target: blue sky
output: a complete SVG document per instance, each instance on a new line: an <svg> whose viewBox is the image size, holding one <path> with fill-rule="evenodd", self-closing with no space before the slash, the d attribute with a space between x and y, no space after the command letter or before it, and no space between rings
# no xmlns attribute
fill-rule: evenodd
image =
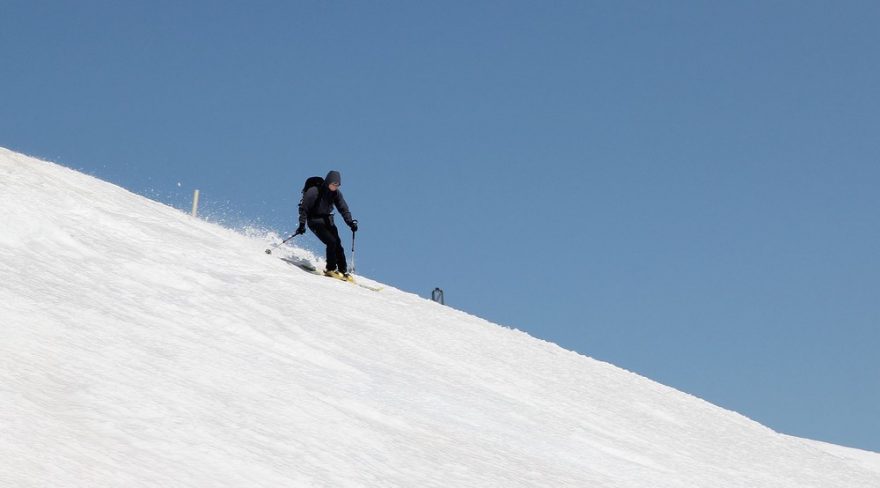
<svg viewBox="0 0 880 488"><path fill-rule="evenodd" d="M880 231L876 220L880 202L880 54L880 4L873 2L760 1L752 2L184 2L37 2L0 0L0 145L69 166L183 209L199 187L206 217L236 227L253 225L289 234L295 226L298 190L306 176L341 170L344 193L360 225L356 259L359 272L425 296L439 285L450 305L631 370L743 414L785 433L880 451ZM314 249L321 247L310 233L302 243Z"/></svg>

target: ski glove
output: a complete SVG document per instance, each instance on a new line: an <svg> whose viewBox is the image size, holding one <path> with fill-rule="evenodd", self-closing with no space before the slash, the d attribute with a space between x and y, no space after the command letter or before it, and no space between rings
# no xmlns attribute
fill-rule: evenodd
<svg viewBox="0 0 880 488"><path fill-rule="evenodd" d="M297 229L296 230L295 235L305 234L306 230L306 226L305 223L301 223Z"/></svg>
<svg viewBox="0 0 880 488"><path fill-rule="evenodd" d="M356 232L358 229L358 222L357 220L353 220L347 224L349 225L349 226L353 232Z"/></svg>

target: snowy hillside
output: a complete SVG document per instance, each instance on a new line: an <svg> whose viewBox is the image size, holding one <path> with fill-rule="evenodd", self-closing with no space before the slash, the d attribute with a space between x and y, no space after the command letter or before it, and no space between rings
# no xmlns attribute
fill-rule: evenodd
<svg viewBox="0 0 880 488"><path fill-rule="evenodd" d="M268 243L213 225L75 171L0 148L0 487L515 487L880 488L880 455L828 446L778 434L746 418L628 372L387 286L380 293L307 273L263 252Z"/></svg>

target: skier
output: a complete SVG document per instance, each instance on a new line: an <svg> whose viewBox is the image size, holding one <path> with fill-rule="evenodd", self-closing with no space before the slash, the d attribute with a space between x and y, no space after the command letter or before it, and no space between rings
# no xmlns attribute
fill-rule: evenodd
<svg viewBox="0 0 880 488"><path fill-rule="evenodd" d="M341 174L337 171L330 171L321 183L319 178L311 178L307 181L299 207L299 226L296 231L296 235L305 233L306 225L326 246L326 267L324 275L349 281L354 281L349 273L343 247L338 230L334 222L333 206L337 209L345 222L355 233L358 228L358 222L352 218L347 204L339 188L341 184Z"/></svg>

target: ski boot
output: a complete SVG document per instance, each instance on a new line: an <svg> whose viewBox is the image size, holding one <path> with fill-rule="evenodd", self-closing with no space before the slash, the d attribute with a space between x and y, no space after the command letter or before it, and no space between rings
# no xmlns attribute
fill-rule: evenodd
<svg viewBox="0 0 880 488"><path fill-rule="evenodd" d="M335 269L333 270L325 270L324 272L324 276L325 276L338 279L344 279L344 275L336 270Z"/></svg>

